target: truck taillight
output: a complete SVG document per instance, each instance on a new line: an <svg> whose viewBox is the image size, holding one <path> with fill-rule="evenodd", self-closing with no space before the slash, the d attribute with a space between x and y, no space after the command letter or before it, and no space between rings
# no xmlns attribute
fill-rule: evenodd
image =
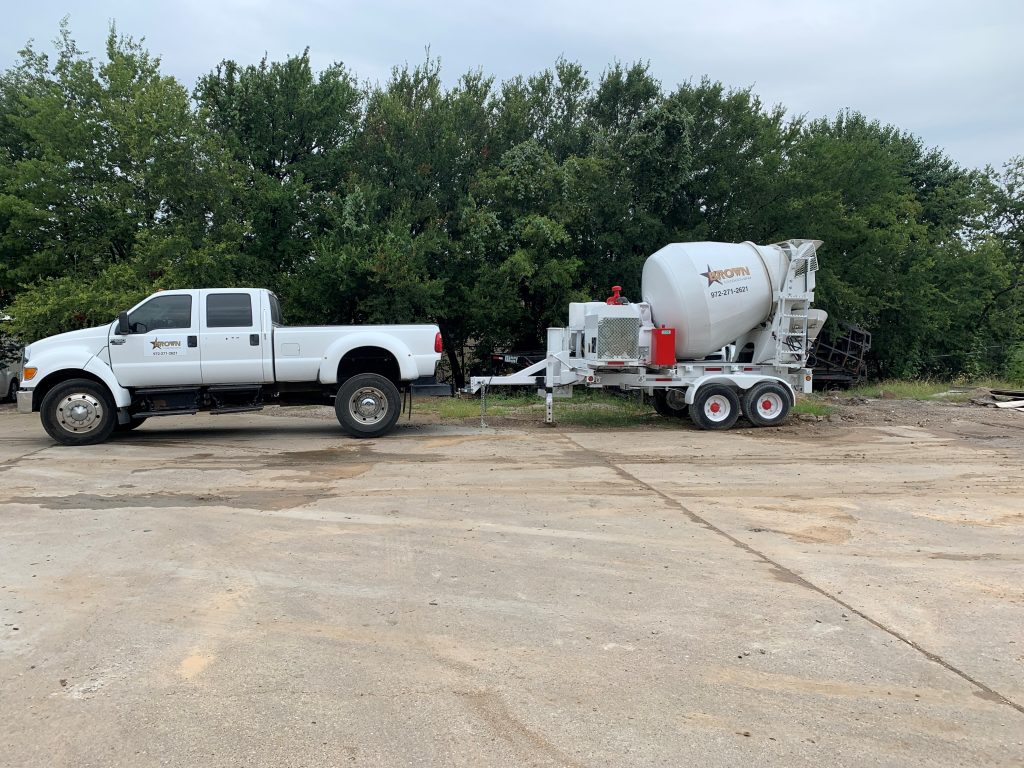
<svg viewBox="0 0 1024 768"><path fill-rule="evenodd" d="M440 332L438 332L435 337L434 348L435 353L441 353L443 350L442 336Z"/></svg>

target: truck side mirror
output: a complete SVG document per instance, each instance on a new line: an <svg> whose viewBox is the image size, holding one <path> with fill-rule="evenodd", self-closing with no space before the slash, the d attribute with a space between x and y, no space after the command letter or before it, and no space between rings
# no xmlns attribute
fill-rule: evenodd
<svg viewBox="0 0 1024 768"><path fill-rule="evenodd" d="M119 313L117 320L117 333L120 335L129 335L131 332L129 322L129 316L127 311L123 311Z"/></svg>

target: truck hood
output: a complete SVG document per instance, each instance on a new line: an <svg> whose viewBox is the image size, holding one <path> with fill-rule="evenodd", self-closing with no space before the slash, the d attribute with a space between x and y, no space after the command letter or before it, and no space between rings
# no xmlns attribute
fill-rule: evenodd
<svg viewBox="0 0 1024 768"><path fill-rule="evenodd" d="M26 359L30 360L51 349L61 346L82 346L87 348L93 356L102 351L107 344L110 328L110 324L106 325L72 331L45 338L35 342L26 347Z"/></svg>

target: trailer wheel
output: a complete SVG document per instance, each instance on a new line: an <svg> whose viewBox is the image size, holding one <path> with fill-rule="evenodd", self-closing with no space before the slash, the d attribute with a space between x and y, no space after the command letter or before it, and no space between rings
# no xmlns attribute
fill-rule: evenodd
<svg viewBox="0 0 1024 768"><path fill-rule="evenodd" d="M764 382L751 387L743 396L743 410L746 417L754 426L763 427L776 425L785 420L791 407L790 394L782 385L772 382Z"/></svg>
<svg viewBox="0 0 1024 768"><path fill-rule="evenodd" d="M660 416L681 418L686 416L688 411L688 406L685 402L685 397L682 389L655 389L652 397L655 410Z"/></svg>
<svg viewBox="0 0 1024 768"><path fill-rule="evenodd" d="M55 440L63 445L78 446L97 444L109 438L116 425L115 407L105 387L88 379L72 379L57 385L46 394L40 406L40 418L45 431Z"/></svg>
<svg viewBox="0 0 1024 768"><path fill-rule="evenodd" d="M349 435L359 438L382 437L393 429L400 415L401 409L400 394L395 384L387 378L378 374L366 373L353 376L345 381L339 389L335 401L336 414L340 424Z"/></svg>
<svg viewBox="0 0 1024 768"><path fill-rule="evenodd" d="M697 427L709 430L723 430L731 428L736 422L740 414L740 403L739 398L733 389L723 385L709 384L699 389L689 410L691 418Z"/></svg>

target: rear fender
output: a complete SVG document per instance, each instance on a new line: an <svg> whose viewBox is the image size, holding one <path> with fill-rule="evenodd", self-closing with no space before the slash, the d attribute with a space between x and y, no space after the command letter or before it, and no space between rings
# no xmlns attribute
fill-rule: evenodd
<svg viewBox="0 0 1024 768"><path fill-rule="evenodd" d="M333 343L325 352L320 368L319 377L321 383L328 384L337 383L339 365L343 357L350 351L363 347L378 347L386 350L394 356L398 364L401 381L412 381L419 377L416 362L411 352L406 344L394 336L386 333L368 331L349 334Z"/></svg>

